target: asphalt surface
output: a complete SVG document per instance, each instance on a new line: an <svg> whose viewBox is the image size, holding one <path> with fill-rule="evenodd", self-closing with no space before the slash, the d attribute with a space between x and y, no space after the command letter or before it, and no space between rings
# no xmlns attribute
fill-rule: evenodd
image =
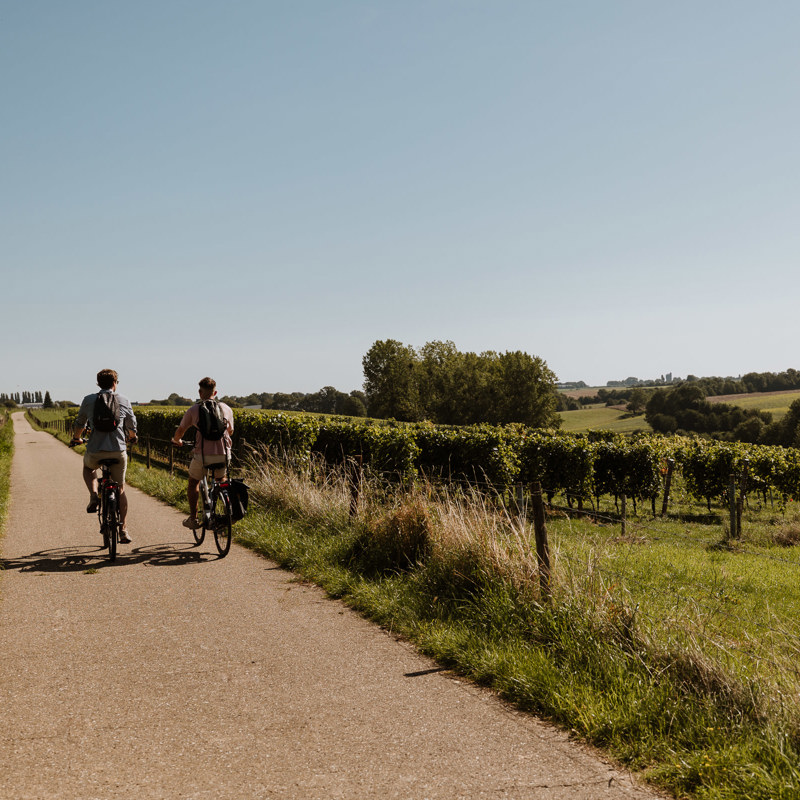
<svg viewBox="0 0 800 800"><path fill-rule="evenodd" d="M10 516L1 551L5 568L0 581L0 797L6 800L28 798L100 799L115 798L375 798L444 799L511 798L602 800L657 797L626 774L555 728L509 708L489 693L460 681L415 650L269 562L234 544L227 559L218 559L212 540L196 548L179 512L129 487L131 545L120 545L116 563L110 564L101 548L96 516L85 513L88 496L81 478L81 457L44 432L36 432L16 413Z"/></svg>

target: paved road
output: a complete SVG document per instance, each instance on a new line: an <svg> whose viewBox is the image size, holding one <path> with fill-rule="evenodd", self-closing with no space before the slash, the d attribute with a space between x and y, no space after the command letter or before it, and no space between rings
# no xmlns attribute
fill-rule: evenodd
<svg viewBox="0 0 800 800"><path fill-rule="evenodd" d="M549 726L510 710L488 693L461 682L412 649L269 562L234 544L227 559L218 560L212 542L196 548L177 511L129 488L131 545L122 545L116 564L108 564L100 548L95 516L85 514L87 495L80 476L81 458L44 432L36 432L17 414L10 517L2 549L6 569L0 580L0 798L136 798L304 798L437 798L519 798L593 800L655 797L624 774Z"/></svg>

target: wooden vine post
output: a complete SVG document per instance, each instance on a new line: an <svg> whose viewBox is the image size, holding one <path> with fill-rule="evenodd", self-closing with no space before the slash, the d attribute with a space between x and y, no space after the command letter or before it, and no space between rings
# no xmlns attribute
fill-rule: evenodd
<svg viewBox="0 0 800 800"><path fill-rule="evenodd" d="M350 461L350 469L348 470L350 489L350 506L349 513L351 518L355 517L358 512L359 495L363 477L363 455L355 455Z"/></svg>
<svg viewBox="0 0 800 800"><path fill-rule="evenodd" d="M736 491L736 476L732 473L729 477L728 492L728 497L730 521L728 539L737 538L737 514Z"/></svg>
<svg viewBox="0 0 800 800"><path fill-rule="evenodd" d="M541 483L535 480L532 485L532 507L540 587L540 593L543 601L549 601L551 594L551 567Z"/></svg>
<svg viewBox="0 0 800 800"><path fill-rule="evenodd" d="M669 458L667 461L667 469L665 481L664 495L662 504L661 517L667 516L666 515L668 507L675 462L674 458Z"/></svg>
<svg viewBox="0 0 800 800"><path fill-rule="evenodd" d="M747 486L749 463L749 459L744 459L742 463L742 469L739 481L739 492L736 503L736 532L737 538L741 539L742 535L742 520L744 504L744 500L747 490Z"/></svg>

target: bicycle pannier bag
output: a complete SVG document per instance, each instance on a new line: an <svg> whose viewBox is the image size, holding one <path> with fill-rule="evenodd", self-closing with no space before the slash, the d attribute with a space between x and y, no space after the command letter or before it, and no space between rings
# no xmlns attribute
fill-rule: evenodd
<svg viewBox="0 0 800 800"><path fill-rule="evenodd" d="M112 432L118 428L120 419L120 408L118 396L111 392L99 392L96 397L93 414L92 425L95 430L101 432Z"/></svg>
<svg viewBox="0 0 800 800"><path fill-rule="evenodd" d="M229 494L231 504L232 520L235 522L240 520L244 517L247 510L249 501L248 490L249 487L240 479L230 479Z"/></svg>
<svg viewBox="0 0 800 800"><path fill-rule="evenodd" d="M226 430L226 423L222 408L217 400L211 399L200 402L199 406L199 417L197 427L203 439L211 441L218 441L222 438Z"/></svg>

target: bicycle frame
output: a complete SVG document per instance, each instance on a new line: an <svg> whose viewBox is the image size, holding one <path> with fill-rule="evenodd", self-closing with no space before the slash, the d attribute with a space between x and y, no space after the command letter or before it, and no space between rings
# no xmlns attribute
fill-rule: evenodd
<svg viewBox="0 0 800 800"><path fill-rule="evenodd" d="M225 474L223 478L217 478L214 474L222 466L213 464L204 466L204 474L199 484L199 490L203 508L200 542L208 529L213 531L217 548L221 558L226 556L229 551L232 539L232 512L229 491L229 483L228 464L226 460L225 469Z"/></svg>
<svg viewBox="0 0 800 800"><path fill-rule="evenodd" d="M229 491L230 484L228 451L226 447L225 462L206 464L203 455L203 476L198 482L198 503L201 513L200 525L192 529L196 545L203 543L207 531L213 531L216 545L221 559L229 553L232 540L232 508ZM181 440L181 445L193 448L194 442ZM218 479L214 473L224 469L224 477Z"/></svg>
<svg viewBox="0 0 800 800"><path fill-rule="evenodd" d="M98 517L104 545L109 551L109 560L114 561L116 557L118 537L121 529L119 502L122 487L110 476L110 467L117 459L108 459L100 462L101 476L98 482L98 494L100 498L100 503L98 509Z"/></svg>

